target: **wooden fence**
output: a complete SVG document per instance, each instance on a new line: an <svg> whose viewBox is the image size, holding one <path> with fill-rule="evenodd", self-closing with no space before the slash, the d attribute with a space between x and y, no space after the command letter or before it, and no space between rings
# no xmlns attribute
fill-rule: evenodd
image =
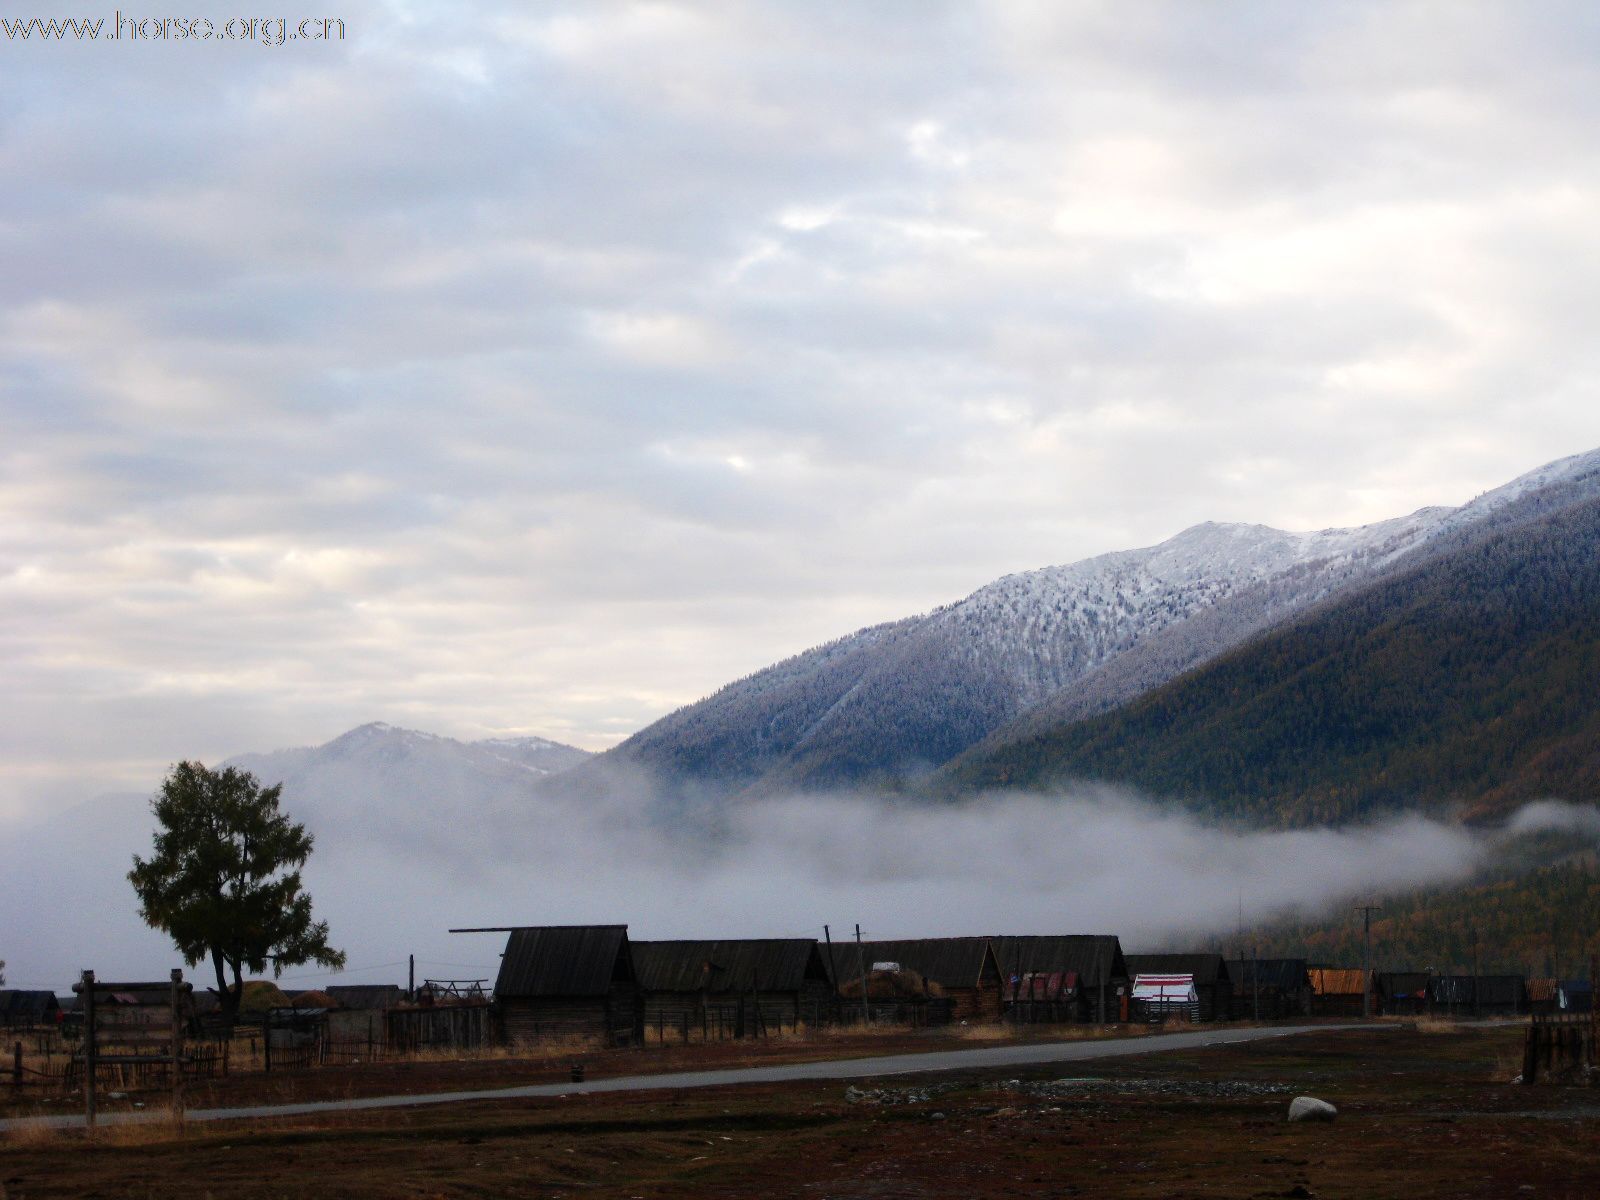
<svg viewBox="0 0 1600 1200"><path fill-rule="evenodd" d="M1524 1084L1571 1080L1596 1067L1596 1012L1580 1014L1534 1014L1526 1031L1522 1078Z"/></svg>

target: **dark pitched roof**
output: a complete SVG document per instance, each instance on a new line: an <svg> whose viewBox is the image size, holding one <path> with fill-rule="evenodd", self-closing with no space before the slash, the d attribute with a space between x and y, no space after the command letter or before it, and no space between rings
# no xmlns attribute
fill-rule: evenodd
<svg viewBox="0 0 1600 1200"><path fill-rule="evenodd" d="M1040 936L1004 936L991 939L1003 977L1038 972L1071 972L1077 975L1080 988L1091 989L1130 977L1118 936L1112 935L1044 935Z"/></svg>
<svg viewBox="0 0 1600 1200"><path fill-rule="evenodd" d="M814 939L734 939L699 941L634 941L630 946L639 985L648 992L746 992L754 989L776 992L800 991L808 979L827 985L831 979Z"/></svg>
<svg viewBox="0 0 1600 1200"><path fill-rule="evenodd" d="M1306 959L1236 959L1227 961L1227 969L1236 989L1247 991L1256 986L1290 992L1310 989Z"/></svg>
<svg viewBox="0 0 1600 1200"><path fill-rule="evenodd" d="M1197 986L1220 984L1231 986L1231 979L1225 962L1219 953L1164 953L1160 954L1126 955L1126 962L1130 977L1142 974L1181 974L1192 975Z"/></svg>
<svg viewBox="0 0 1600 1200"><path fill-rule="evenodd" d="M863 962L867 970L876 962L895 962L944 987L969 988L981 985L984 981L986 962L993 963L990 939L983 937L950 937L863 942L860 956L854 944L841 942L833 951L838 974L841 979L859 977Z"/></svg>
<svg viewBox="0 0 1600 1200"><path fill-rule="evenodd" d="M54 992L47 990L0 989L0 1021L12 1024L21 1024L27 1022L39 1023L54 1020L54 1015L59 1008L59 1002Z"/></svg>
<svg viewBox="0 0 1600 1200"><path fill-rule="evenodd" d="M522 927L510 931L494 991L498 997L596 997L605 995L614 981L635 979L625 925Z"/></svg>
<svg viewBox="0 0 1600 1200"><path fill-rule="evenodd" d="M332 985L320 989L345 1009L377 1010L396 1007L405 1002L405 991L397 985Z"/></svg>

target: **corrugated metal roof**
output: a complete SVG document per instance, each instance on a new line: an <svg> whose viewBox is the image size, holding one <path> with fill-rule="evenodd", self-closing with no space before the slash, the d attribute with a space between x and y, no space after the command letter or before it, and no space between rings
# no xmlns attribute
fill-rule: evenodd
<svg viewBox="0 0 1600 1200"><path fill-rule="evenodd" d="M1362 995L1366 989L1366 972L1358 968L1310 968L1308 972L1314 993L1318 995Z"/></svg>
<svg viewBox="0 0 1600 1200"><path fill-rule="evenodd" d="M1188 973L1150 973L1136 972L1133 977L1132 998L1137 1000L1184 1003L1197 1002L1196 981L1193 975Z"/></svg>
<svg viewBox="0 0 1600 1200"><path fill-rule="evenodd" d="M1227 967L1220 954L1202 953L1163 953L1153 954L1127 955L1125 959L1130 976L1142 974L1151 975L1190 975L1197 986L1232 984Z"/></svg>
<svg viewBox="0 0 1600 1200"><path fill-rule="evenodd" d="M875 962L894 962L946 987L965 988L980 986L984 977L984 963L991 959L990 939L983 937L939 938L865 942L861 944L861 953L868 968ZM837 971L841 980L859 976L861 959L854 943L841 942L832 949Z"/></svg>
<svg viewBox="0 0 1600 1200"><path fill-rule="evenodd" d="M1090 989L1128 978L1129 972L1117 935L1041 935L1037 936L1004 936L991 939L1004 978L1031 972L1071 972L1077 974L1080 987Z"/></svg>
<svg viewBox="0 0 1600 1200"><path fill-rule="evenodd" d="M1306 959L1236 959L1227 961L1228 971L1236 989L1248 989L1257 986L1285 991L1298 991L1310 988Z"/></svg>
<svg viewBox="0 0 1600 1200"><path fill-rule="evenodd" d="M752 990L787 992L800 992L808 979L827 985L831 981L815 939L748 939L652 941L631 942L632 957L640 986L651 993L746 992Z"/></svg>
<svg viewBox="0 0 1600 1200"><path fill-rule="evenodd" d="M634 974L625 925L524 927L510 931L494 990L497 997L599 997L607 994L614 980L633 980Z"/></svg>

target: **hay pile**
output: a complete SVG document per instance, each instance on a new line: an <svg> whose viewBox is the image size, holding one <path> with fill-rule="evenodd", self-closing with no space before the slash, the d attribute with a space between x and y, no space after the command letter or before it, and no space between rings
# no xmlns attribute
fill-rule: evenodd
<svg viewBox="0 0 1600 1200"><path fill-rule="evenodd" d="M273 1007L291 1007L291 1000L274 982L267 980L248 980L244 982L239 1008L240 1013L262 1013Z"/></svg>
<svg viewBox="0 0 1600 1200"><path fill-rule="evenodd" d="M875 1001L913 1000L944 997L946 991L940 984L926 980L922 975L906 967L895 970L874 970L867 975L867 999ZM862 991L861 978L857 975L842 981L839 991L843 997L859 999Z"/></svg>

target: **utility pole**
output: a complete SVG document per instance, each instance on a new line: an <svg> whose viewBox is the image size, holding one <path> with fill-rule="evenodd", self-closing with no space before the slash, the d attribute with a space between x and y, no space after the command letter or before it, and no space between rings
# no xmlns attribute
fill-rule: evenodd
<svg viewBox="0 0 1600 1200"><path fill-rule="evenodd" d="M1253 1008L1253 1018L1256 1022L1260 1022L1259 987L1259 958L1257 946L1252 945L1252 967L1251 971Z"/></svg>
<svg viewBox="0 0 1600 1200"><path fill-rule="evenodd" d="M1364 986L1362 1004L1362 1018L1371 1018L1372 970L1371 925L1371 914L1375 911L1381 911L1381 906L1369 905L1356 906L1364 917L1365 956L1364 975Z"/></svg>
<svg viewBox="0 0 1600 1200"><path fill-rule="evenodd" d="M868 996L868 982L859 923L855 923L855 935L858 948L858 960L862 989L862 1001L864 1028L870 1025L870 1010Z"/></svg>
<svg viewBox="0 0 1600 1200"><path fill-rule="evenodd" d="M1471 929L1471 937L1473 953L1473 970L1472 983L1473 1015L1475 1019L1481 1016L1479 993L1479 961L1478 932L1475 926Z"/></svg>
<svg viewBox="0 0 1600 1200"><path fill-rule="evenodd" d="M415 962L414 953L408 956L408 1001L414 1002L416 993L415 988Z"/></svg>

